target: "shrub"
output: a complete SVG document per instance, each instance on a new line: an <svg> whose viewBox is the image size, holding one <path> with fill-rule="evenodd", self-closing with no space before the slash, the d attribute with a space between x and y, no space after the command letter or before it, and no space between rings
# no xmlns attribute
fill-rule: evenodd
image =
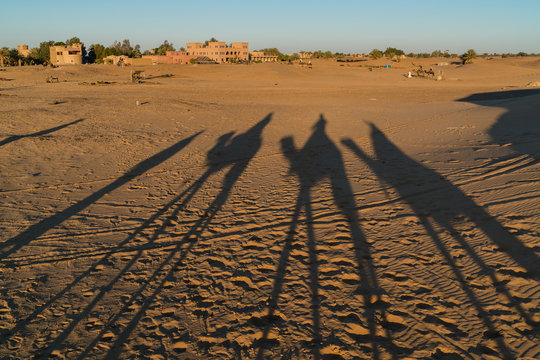
<svg viewBox="0 0 540 360"><path fill-rule="evenodd" d="M477 56L476 52L472 49L469 49L468 51L460 56L460 60L461 59L463 64L471 63L473 61L471 60L477 57Z"/></svg>
<svg viewBox="0 0 540 360"><path fill-rule="evenodd" d="M373 49L369 54L372 59L378 59L382 57L383 56L383 52L381 50L377 49Z"/></svg>

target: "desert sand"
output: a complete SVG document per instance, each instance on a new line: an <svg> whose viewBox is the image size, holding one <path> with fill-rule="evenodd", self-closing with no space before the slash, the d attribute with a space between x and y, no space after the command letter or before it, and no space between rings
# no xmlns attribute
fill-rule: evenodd
<svg viewBox="0 0 540 360"><path fill-rule="evenodd" d="M540 322L540 164L540 58L476 59L473 64L434 66L446 59L414 60L445 75L443 81L406 76L412 61L392 62L381 60L347 64L315 60L312 69L296 64L208 65L165 65L134 68L145 71L145 83L129 83L130 68L102 65L6 68L0 71L0 355L2 359L530 359L540 358L539 326ZM46 83L48 76L58 77L59 83ZM363 66L392 64L390 69Z"/></svg>

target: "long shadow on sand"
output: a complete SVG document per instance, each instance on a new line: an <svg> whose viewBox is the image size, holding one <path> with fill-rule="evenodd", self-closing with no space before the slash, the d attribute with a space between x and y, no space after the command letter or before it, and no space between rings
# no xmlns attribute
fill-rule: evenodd
<svg viewBox="0 0 540 360"><path fill-rule="evenodd" d="M233 132L221 136L214 147L208 153L208 170L185 190L159 209L120 244L125 245L148 228L152 223L172 209L166 220L177 219L179 214L191 200L210 176L225 168L230 167L225 175L220 192L208 207L204 213L177 242L175 246L147 278L142 281L137 289L130 294L130 300L120 305L113 313L109 313L103 328L77 358L83 359L88 357L105 334L121 319L128 318L127 323L113 344L105 357L111 359L116 359L120 356L122 343L124 344L161 291L165 283L193 247L227 200L235 184L244 172L252 158L256 155L262 143L262 131L271 119L271 113L246 132L235 136ZM122 278L126 273L132 269L143 255L147 247L142 246L105 286L101 286L91 301L73 317L71 321L47 347L35 354L39 357L48 357L53 350L61 347L63 343L74 330L78 324L89 316L104 297ZM61 292L54 297L56 301L77 283L90 276L99 264L106 263L112 254L107 254L79 276ZM162 225L154 229L145 245L152 245L162 235L167 233L167 220ZM17 326L10 334L23 329L35 316L37 311L42 312L46 306L50 306L51 300ZM139 301L140 307L134 315L128 308Z"/></svg>
<svg viewBox="0 0 540 360"><path fill-rule="evenodd" d="M179 152L201 133L198 133L176 143L168 148L141 162L124 174L119 178L96 192L62 211L31 226L26 230L18 235L0 245L0 248L3 249L11 245L10 249L2 253L0 258L4 263L9 265L9 255L13 254L24 246L29 244L40 236L91 205L107 194L111 192L162 163ZM63 298L75 285L79 283L91 274L99 264L105 262L112 254L108 254L99 262L77 277L59 293L53 296L46 302L33 311L29 316L21 320L11 329L0 336L0 344L5 343L10 337L26 328L29 323L35 320L37 316L47 309L53 304ZM136 233L140 232L151 223L148 221L140 227ZM131 237L124 242L130 241Z"/></svg>
<svg viewBox="0 0 540 360"><path fill-rule="evenodd" d="M0 254L0 260L4 260L45 233L49 230L59 225L97 201L107 194L124 185L133 179L140 176L173 156L180 151L186 146L196 137L201 133L198 133L176 143L168 148L141 162L128 171L116 180L87 197L70 206L64 210L38 222L14 237L0 244L0 250L4 250Z"/></svg>
<svg viewBox="0 0 540 360"><path fill-rule="evenodd" d="M296 149L292 136L281 139L282 151L290 164L290 171L298 176L299 191L287 236L283 245L274 280L273 287L268 303L268 311L256 359L263 360L269 333L276 319L275 314L279 307L279 298L282 291L293 242L300 224L305 223L307 230L307 246L309 254L309 278L311 294L312 324L313 340L309 343L314 359L321 359L320 347L323 342L321 333L318 261L312 204L312 190L320 183L326 180L330 182L334 201L347 222L354 248L360 282L356 292L362 296L364 309L364 324L358 324L367 328L369 333L367 342L371 342L371 350L375 359L381 358L379 346L384 346L395 358L397 349L392 346L392 335L385 322L385 308L388 304L381 305L379 296L383 294L377 280L369 249L360 226L353 193L345 171L341 153L325 132L326 121L322 115L315 124L313 132L302 149ZM382 319L385 336L378 336L376 320L377 311ZM301 220L301 211L305 213L305 220Z"/></svg>
<svg viewBox="0 0 540 360"><path fill-rule="evenodd" d="M359 158L370 166L379 179L393 187L399 194L400 198L410 206L420 219L423 226L442 255L462 289L484 324L487 337L492 337L497 343L501 357L512 360L514 356L496 327L484 305L465 275L454 260L451 251L440 236L434 225L446 229L458 246L462 248L483 274L488 276L493 286L516 310L528 324L534 327L538 325L513 297L503 283L497 277L494 270L483 260L467 240L455 227L455 221L465 217L479 229L483 231L490 241L507 254L518 264L527 269L529 278L537 276L540 266L540 261L536 255L502 227L497 221L459 189L435 171L418 163L404 153L385 136L374 124L370 124L371 128L371 136L376 158L369 157L350 138L343 141Z"/></svg>
<svg viewBox="0 0 540 360"><path fill-rule="evenodd" d="M47 135L53 132L55 132L62 129L80 122L84 121L84 119L79 119L65 124L48 129L43 130L35 133L23 135L12 135L5 139L1 141L0 142L0 147L10 143L24 138L33 137L37 137Z"/></svg>
<svg viewBox="0 0 540 360"><path fill-rule="evenodd" d="M540 89L525 89L521 90L514 90L495 92L479 93L457 100L463 102L468 102L483 106L492 107L498 107L507 109L506 113L499 117L496 123L490 128L489 133L492 139L497 143L501 145L510 145L512 149L521 154L529 154L537 163L540 155Z"/></svg>

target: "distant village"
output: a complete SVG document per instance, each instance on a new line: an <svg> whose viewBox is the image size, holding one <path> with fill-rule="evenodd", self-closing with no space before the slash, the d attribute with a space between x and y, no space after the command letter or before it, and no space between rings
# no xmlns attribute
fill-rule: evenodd
<svg viewBox="0 0 540 360"><path fill-rule="evenodd" d="M405 58L428 58L432 57L453 58L461 58L464 63L477 56L488 57L503 56L501 57L535 55L522 52L515 54L487 54L477 55L475 51L471 49L463 55L437 50L430 53L407 54L401 49L389 47L384 51L375 48L368 54L347 54L318 51L308 52L302 51L290 54L283 54L276 48L263 49L258 51L249 51L249 42L232 42L228 44L213 38L204 42L189 42L178 50L166 41L157 48L141 53L139 44L132 47L129 41L116 42L109 48L99 44L92 44L88 52L79 38L73 37L65 42L43 41L38 48L29 49L28 45L18 45L16 49L9 49L5 47L0 49L0 66L17 66L42 64L55 66L66 65L76 65L86 63L101 63L121 66L132 65L181 64L206 64L245 63L252 62L259 63L285 61L309 61L313 58L335 59L336 61L349 62L363 61L370 59L386 58L395 62Z"/></svg>
<svg viewBox="0 0 540 360"><path fill-rule="evenodd" d="M260 63L284 61L308 61L313 58L357 59L369 57L369 54L352 54L334 53L330 51L301 51L297 53L283 54L276 48L268 48L255 51L249 51L249 42L234 42L228 43L212 38L204 42L189 42L183 47L176 49L166 40L157 48L141 52L139 45L131 46L129 40L125 40L121 43L117 41L112 45L108 47L98 44L92 44L87 50L79 38L74 37L63 42L48 41L40 43L39 47L29 49L28 45L18 45L16 49L9 49L5 47L0 49L0 66L17 66L42 64L55 66L66 65L74 65L86 63L99 63L119 65L189 64L197 63L203 64L244 63ZM405 56L402 51L398 56Z"/></svg>
<svg viewBox="0 0 540 360"><path fill-rule="evenodd" d="M157 54L157 49L150 50L139 56L132 56L124 54L112 54L99 59L99 63L119 65L145 65L168 64L213 63L213 64L230 63L263 62L276 62L280 60L275 48L272 54L263 50L250 52L248 42L233 42L229 44L222 41L206 41L205 43L199 42L189 42L179 50L166 50L164 54ZM48 45L48 61L50 65L76 65L85 63L84 46L81 42L73 42L68 45ZM37 48L29 49L28 45L17 45L17 64L5 60L10 56L9 51L4 48L4 52L0 54L0 66L26 65L30 62L25 60L32 57L32 53L38 51ZM309 59L313 56L311 52L302 52L298 54L290 54L286 57L297 59Z"/></svg>

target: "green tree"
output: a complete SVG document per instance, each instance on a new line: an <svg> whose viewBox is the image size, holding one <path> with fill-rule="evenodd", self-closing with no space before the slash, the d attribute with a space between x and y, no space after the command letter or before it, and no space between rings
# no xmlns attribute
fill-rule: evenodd
<svg viewBox="0 0 540 360"><path fill-rule="evenodd" d="M95 63L103 63L103 59L108 56L113 55L119 56L120 55L124 55L128 56L131 54L123 54L121 48L122 50L122 44L116 41L110 47L106 47L100 44L91 44L90 49L88 57L90 63L93 58Z"/></svg>
<svg viewBox="0 0 540 360"><path fill-rule="evenodd" d="M91 47L86 57L86 63L92 64L96 62L96 58L97 58L96 54L93 48Z"/></svg>
<svg viewBox="0 0 540 360"><path fill-rule="evenodd" d="M66 46L72 46L74 44L79 43L83 44L82 43L78 37L73 37L65 41Z"/></svg>
<svg viewBox="0 0 540 360"><path fill-rule="evenodd" d="M54 46L55 41L49 40L51 41L41 42L39 48L36 49L35 53L33 52L32 54L33 58L40 62L42 64L46 64L50 62L50 46Z"/></svg>
<svg viewBox="0 0 540 360"><path fill-rule="evenodd" d="M160 46L154 49L155 54L158 55L166 55L166 52L169 51L175 51L175 49L172 43L169 43L166 39Z"/></svg>
<svg viewBox="0 0 540 360"><path fill-rule="evenodd" d="M19 62L19 60L23 61L23 57L21 57L17 49L10 49L6 47L4 47L0 49L0 55L3 59L4 66L17 66Z"/></svg>
<svg viewBox="0 0 540 360"><path fill-rule="evenodd" d="M204 44L204 46L209 46L207 45L211 42L216 42L220 41L216 39L217 38L211 37L210 39L205 41ZM174 51L173 49L172 51Z"/></svg>
<svg viewBox="0 0 540 360"><path fill-rule="evenodd" d="M384 56L385 56L389 58L393 58L395 56L399 56L404 55L404 54L403 50L391 47L387 47L387 48L384 52Z"/></svg>
<svg viewBox="0 0 540 360"><path fill-rule="evenodd" d="M131 45L129 40L128 39L124 39L120 47L120 51L122 55L131 56L132 52L133 52L133 48Z"/></svg>
<svg viewBox="0 0 540 360"><path fill-rule="evenodd" d="M103 45L99 44L92 44L90 47L89 55L89 59L93 58L93 62L99 63L103 62L103 58L105 57L105 49L106 49Z"/></svg>
<svg viewBox="0 0 540 360"><path fill-rule="evenodd" d="M471 49L470 49L459 57L461 59L463 64L471 63L473 59L477 57L475 50Z"/></svg>
<svg viewBox="0 0 540 360"><path fill-rule="evenodd" d="M287 61L288 60L294 61L299 59L300 58L298 53L295 53L291 54L291 55L287 57Z"/></svg>
<svg viewBox="0 0 540 360"><path fill-rule="evenodd" d="M261 51L265 54L263 55L272 56L281 56L285 55L283 54L276 48L265 48L257 51Z"/></svg>
<svg viewBox="0 0 540 360"><path fill-rule="evenodd" d="M131 57L136 58L141 58L142 56L141 49L139 44L136 44L133 49L132 54L131 52Z"/></svg>
<svg viewBox="0 0 540 360"><path fill-rule="evenodd" d="M330 51L326 51L318 50L312 53L312 58L324 58L329 59L334 57L334 54Z"/></svg>
<svg viewBox="0 0 540 360"><path fill-rule="evenodd" d="M381 50L377 49L373 49L369 54L372 59L378 59L382 57L383 56L383 52Z"/></svg>

